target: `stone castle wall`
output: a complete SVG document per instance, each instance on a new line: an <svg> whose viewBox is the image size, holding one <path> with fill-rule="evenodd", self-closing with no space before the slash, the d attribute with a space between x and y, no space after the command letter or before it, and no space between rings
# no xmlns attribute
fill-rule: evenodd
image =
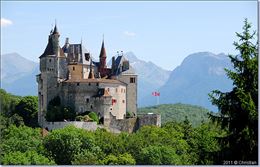
<svg viewBox="0 0 260 167"><path fill-rule="evenodd" d="M138 126L140 127L148 125L153 125L161 127L161 115L159 114L141 114L139 115L138 116L138 124L139 124Z"/></svg>
<svg viewBox="0 0 260 167"><path fill-rule="evenodd" d="M157 114L146 114L140 115L137 117L124 119L122 120L117 120L116 117L110 114L110 122L106 124L110 127L109 128L110 132L119 133L123 131L124 132L132 133L136 131L142 127L143 126L155 125L156 126L161 127L161 115Z"/></svg>
<svg viewBox="0 0 260 167"><path fill-rule="evenodd" d="M136 116L137 112L137 76L135 75L128 74L130 75L120 75L119 74L118 79L121 81L127 84L126 101L126 108L127 112L131 112L132 113ZM132 84L130 81L132 77L134 80L134 81Z"/></svg>
<svg viewBox="0 0 260 167"><path fill-rule="evenodd" d="M98 125L97 122L86 122L78 121L58 122L45 122L43 126L43 127L49 131L55 129L59 129L69 125L74 125L75 127L84 129L90 131L94 131L98 129L96 128L101 128L106 129L111 132L114 133L119 133L124 132L131 133L135 132L143 126L155 125L160 127L161 125L161 116L158 114L146 114L138 116L139 117L130 118L119 120L114 116L110 113L110 118L109 122L106 123L106 126L102 125Z"/></svg>
<svg viewBox="0 0 260 167"><path fill-rule="evenodd" d="M64 128L66 126L70 125L74 125L75 127L85 129L90 131L94 131L98 128L104 128L100 125L97 125L97 122L89 122L73 121L69 121L67 122L45 122L44 126L42 126L46 129L50 130Z"/></svg>

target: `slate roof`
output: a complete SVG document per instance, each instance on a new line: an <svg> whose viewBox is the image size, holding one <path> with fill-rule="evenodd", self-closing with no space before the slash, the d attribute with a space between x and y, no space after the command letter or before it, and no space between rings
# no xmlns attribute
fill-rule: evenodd
<svg viewBox="0 0 260 167"><path fill-rule="evenodd" d="M54 49L52 41L51 36L49 36L48 44L47 45L44 52L40 57L40 58L44 57L48 55L54 55L55 53L54 54Z"/></svg>
<svg viewBox="0 0 260 167"><path fill-rule="evenodd" d="M51 37L50 35L48 42L48 43L43 54L39 57L41 58L44 57L48 55L55 55L55 51ZM59 47L60 51L60 55L61 57L65 56L62 48Z"/></svg>
<svg viewBox="0 0 260 167"><path fill-rule="evenodd" d="M48 43L43 54L39 57L41 58L44 57L48 55L55 55L55 51L52 39L52 36L57 35L59 35L58 29L56 25L55 25L54 29L49 36L48 41ZM59 45L60 52L60 56L63 57L65 56L62 47L61 49Z"/></svg>
<svg viewBox="0 0 260 167"><path fill-rule="evenodd" d="M118 56L115 61L115 75L119 75L120 73L125 74L135 74L135 72L133 68L132 69L131 65L129 65L129 69L124 71L122 71L122 68L121 68L123 64L124 61L129 61L123 56Z"/></svg>

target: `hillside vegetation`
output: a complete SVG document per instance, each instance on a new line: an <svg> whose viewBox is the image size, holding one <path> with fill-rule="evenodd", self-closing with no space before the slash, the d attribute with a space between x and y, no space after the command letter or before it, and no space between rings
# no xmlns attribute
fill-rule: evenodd
<svg viewBox="0 0 260 167"><path fill-rule="evenodd" d="M182 122L184 121L186 117L192 125L193 126L195 127L199 125L203 122L208 122L209 120L208 116L209 112L209 110L205 109L205 108L193 105L191 105L178 103L176 104L164 104L156 106L147 107L138 109L138 114L152 113L161 114L161 118L162 124L164 124L171 121Z"/></svg>

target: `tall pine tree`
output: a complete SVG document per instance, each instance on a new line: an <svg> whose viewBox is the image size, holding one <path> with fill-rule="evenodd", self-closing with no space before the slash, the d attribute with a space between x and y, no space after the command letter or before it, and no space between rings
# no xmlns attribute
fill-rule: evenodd
<svg viewBox="0 0 260 167"><path fill-rule="evenodd" d="M211 115L212 120L218 122L227 133L223 136L219 138L219 141L222 146L222 150L219 154L217 163L223 164L223 160L232 160L233 162L244 161L253 161L258 163L258 92L258 42L253 42L257 32L250 33L251 24L245 19L242 33L236 33L236 34L240 41L234 43L235 48L239 51L239 55L228 55L234 67L234 70L225 69L228 77L233 81L233 89L229 92L222 92L218 90L214 90L210 95L212 103L218 107L219 111L218 115Z"/></svg>

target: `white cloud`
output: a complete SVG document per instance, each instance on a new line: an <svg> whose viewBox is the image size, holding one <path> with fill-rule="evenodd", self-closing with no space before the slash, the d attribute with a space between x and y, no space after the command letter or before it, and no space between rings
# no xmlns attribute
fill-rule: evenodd
<svg viewBox="0 0 260 167"><path fill-rule="evenodd" d="M127 31L124 31L124 35L131 37L137 36L136 35L136 33Z"/></svg>
<svg viewBox="0 0 260 167"><path fill-rule="evenodd" d="M1 27L3 27L8 26L13 24L14 23L10 20L3 18L1 18Z"/></svg>

